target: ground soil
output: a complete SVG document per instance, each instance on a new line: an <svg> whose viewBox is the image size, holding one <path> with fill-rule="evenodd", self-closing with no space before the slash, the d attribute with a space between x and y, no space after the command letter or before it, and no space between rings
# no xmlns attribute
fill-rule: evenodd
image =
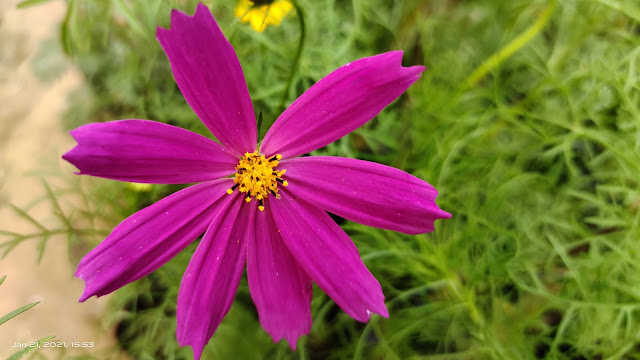
<svg viewBox="0 0 640 360"><path fill-rule="evenodd" d="M17 0L0 0L0 229L23 233L33 232L34 227L7 209L8 202L22 207L45 192L38 178L26 175L48 162L60 162L63 171L73 172L73 166L61 162L60 155L75 145L71 137L62 130L60 117L65 108L68 94L81 83L81 75L71 67L55 80L45 85L36 79L31 70L31 62L42 40L56 36L60 22L64 16L65 4L63 0L53 1L26 9L16 9ZM84 303L77 303L83 288L82 281L73 277L73 264L69 260L64 240L52 238L48 243L42 262L38 266L35 245L30 243L19 246L0 262L0 277L7 275L6 281L0 286L0 316L31 302L40 300L40 304L0 326L0 358L5 358L19 350L13 345L27 343L53 334L56 341L65 342L69 347L71 342L92 342L96 348L67 349L66 353L53 351L43 352L49 359L66 358L71 355L90 354L96 358L122 359L122 355L107 355L100 349L111 349L115 347L113 332L101 325L99 320L109 298L91 299ZM49 207L36 207L31 214L36 219L52 218Z"/></svg>

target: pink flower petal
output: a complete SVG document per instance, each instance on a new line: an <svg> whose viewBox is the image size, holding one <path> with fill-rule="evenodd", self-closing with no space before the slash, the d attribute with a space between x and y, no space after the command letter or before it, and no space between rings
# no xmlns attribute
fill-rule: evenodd
<svg viewBox="0 0 640 360"><path fill-rule="evenodd" d="M80 170L79 174L83 174L118 180L145 183L187 183L211 180L232 174L238 158L219 144L201 135L174 126L147 120L122 120L102 123L93 123L81 126L70 133L79 144L62 156Z"/></svg>
<svg viewBox="0 0 640 360"><path fill-rule="evenodd" d="M250 242L248 246L248 255L247 272L250 291L257 308L262 327L272 336L273 340L277 342L284 337L289 343L294 351L298 337L309 332L312 324L310 305L312 297L312 282L308 275L299 266L287 248L280 235L277 231L270 214L266 211L259 211L257 215L254 241Z"/></svg>
<svg viewBox="0 0 640 360"><path fill-rule="evenodd" d="M306 204L283 190L281 199L277 200L269 198L265 203L266 211L271 212L278 230L288 248L298 263L318 286L326 293L348 314L357 320L367 322L373 312L388 318L388 312L384 303L384 297L380 284L367 269L360 257L357 249L349 237L324 211Z"/></svg>
<svg viewBox="0 0 640 360"><path fill-rule="evenodd" d="M224 36L207 6L199 3L193 17L176 10L171 13L171 29L158 28L156 35L170 62L176 82L186 100L197 115L220 142L238 154L254 151L257 141L257 130L254 111L240 63L232 46Z"/></svg>
<svg viewBox="0 0 640 360"><path fill-rule="evenodd" d="M278 167L287 170L285 177L289 183L287 190L296 196L318 207L347 219L371 226L413 234L431 232L434 228L434 221L438 219L449 218L450 214L439 209L435 202L437 190L426 182L398 169L371 162L346 158L313 156L284 160Z"/></svg>
<svg viewBox="0 0 640 360"><path fill-rule="evenodd" d="M178 295L177 314L177 339L181 346L190 345L193 349L195 359L199 359L203 349L232 305L247 258L247 243L254 241L255 217L257 210L257 202L247 203L236 193L226 197L216 216L196 250L184 274Z"/></svg>
<svg viewBox="0 0 640 360"><path fill-rule="evenodd" d="M341 67L325 77L311 87L283 112L266 134L261 144L261 152L269 156L279 153L285 158L301 155L324 146L348 134L374 117L385 107L404 92L413 83L420 77L425 68L423 66L401 67L402 51L393 51L358 60Z"/></svg>
<svg viewBox="0 0 640 360"><path fill-rule="evenodd" d="M101 296L107 294L156 270L202 234L223 205L222 200L231 198L225 192L233 183L230 178L203 183L186 188L154 204L135 213L120 223L106 239L84 257L78 265L75 275L85 281L85 289L79 301L83 301L94 295Z"/></svg>

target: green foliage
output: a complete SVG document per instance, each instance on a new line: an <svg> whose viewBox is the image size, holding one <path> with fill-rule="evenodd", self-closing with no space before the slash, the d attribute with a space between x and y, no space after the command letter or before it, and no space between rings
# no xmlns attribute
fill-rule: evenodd
<svg viewBox="0 0 640 360"><path fill-rule="evenodd" d="M73 179L69 181L70 188L61 187L54 190L51 184L44 180L41 181L46 195L42 198L36 199L30 204L22 208L10 203L7 205L11 210L34 228L33 232L21 233L12 231L0 230L0 239L7 239L0 242L1 253L0 258L5 258L16 247L27 241L37 241L37 260L39 264L44 255L48 241L55 236L65 236L70 255L74 247L80 247L82 251L86 250L86 245L107 234L108 231L96 229L96 217L98 213L108 215L113 215L107 212L99 211L89 204L90 198L104 200L99 195L89 197L83 190L78 179ZM55 226L48 226L28 214L33 207L45 202L51 205ZM77 214L80 216L75 216L62 209L61 200L73 200L78 194L85 202L84 209ZM72 205L66 207L77 206L77 202L71 201ZM77 224L88 224L88 227L81 227Z"/></svg>
<svg viewBox="0 0 640 360"><path fill-rule="evenodd" d="M401 168L432 183L439 191L438 204L454 216L438 223L433 234L411 236L340 222L361 250L364 261L383 286L391 316L388 320L374 316L368 324L359 324L345 314L325 295L316 289L312 306L314 322L311 334L299 340L297 353L290 351L284 341L275 345L261 328L244 281L241 285L233 307L205 350L205 358L325 359L638 359L640 337L640 210L640 74L639 10L635 1L615 0L511 1L467 1L299 0L305 15L305 47L294 65L300 35L299 22L294 16L260 34L233 18L233 2L209 1L215 15L239 55L256 111L264 115L263 133L278 116L283 96L287 104L332 70L349 61L393 49L405 49L405 65L425 64L428 71L403 97L353 134L315 152L371 160ZM61 32L62 48L85 75L86 85L77 95L65 121L69 128L88 122L128 118L146 118L174 124L204 134L208 133L181 96L173 80L169 64L154 36L156 26L168 27L171 8L193 13L196 1L70 1ZM136 359L189 359L191 350L178 347L175 338L175 305L180 279L196 244L153 274L117 291L105 321L116 327L121 346ZM174 186L155 186L150 193L135 192L124 185L97 180L83 194L85 210L62 222L66 231L87 223L111 226L138 209L178 189ZM36 220L14 207L26 220L45 233ZM97 243L95 235L77 243Z"/></svg>
<svg viewBox="0 0 640 360"><path fill-rule="evenodd" d="M38 340L29 346L17 352L10 356L7 360L18 360L23 358L27 355L35 350L39 349L39 348L42 344L43 343L55 338L55 336L48 336Z"/></svg>
<svg viewBox="0 0 640 360"><path fill-rule="evenodd" d="M41 4L52 0L23 0L25 1L21 1L17 6L19 8L24 8L40 4Z"/></svg>
<svg viewBox="0 0 640 360"><path fill-rule="evenodd" d="M31 67L33 71L40 80L46 83L49 83L59 78L59 76L69 69L69 62L61 51L61 45L57 37L55 37L42 42L39 47L38 52L31 62Z"/></svg>
<svg viewBox="0 0 640 360"><path fill-rule="evenodd" d="M9 357L8 360L17 360L22 358L26 355L38 348L40 343L49 340L55 337L53 336L49 336L36 341L32 344L33 346L26 347L25 349L20 350ZM21 307L6 314L0 318L0 325L17 316L35 306L41 302L35 302ZM0 286L6 279L6 275L0 278Z"/></svg>
<svg viewBox="0 0 640 360"><path fill-rule="evenodd" d="M22 313L33 307L38 304L39 304L39 302L35 302L21 307L1 317L0 318L0 325L1 325L9 320Z"/></svg>

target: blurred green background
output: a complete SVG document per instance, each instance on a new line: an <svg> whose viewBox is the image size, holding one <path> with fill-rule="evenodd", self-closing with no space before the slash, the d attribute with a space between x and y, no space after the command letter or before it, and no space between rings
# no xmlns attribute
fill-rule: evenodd
<svg viewBox="0 0 640 360"><path fill-rule="evenodd" d="M206 1L239 56L255 108L263 113L262 135L287 105L326 74L355 59L395 49L405 50L404 65L424 64L428 70L409 91L362 128L313 154L334 155L370 160L400 168L433 184L439 191L438 204L454 216L437 222L435 233L413 236L370 228L336 218L357 245L366 264L382 284L391 318L374 317L365 325L350 318L316 287L312 304L313 328L293 353L285 342L275 344L261 327L244 278L232 309L204 351L207 359L640 359L640 101L640 4L634 0L468 0L298 0L299 10L260 34L234 17L235 1ZM155 34L156 26L169 27L170 10L176 8L192 15L196 1L98 0L67 0L68 10L59 34L42 50L42 60L60 48L85 77L85 85L71 96L72 106L63 120L68 129L90 122L129 118L153 119L210 135L181 96ZM195 248L195 243L160 270L116 292L103 322L116 327L119 345L135 359L190 359L191 349L178 347L175 337L175 305L181 276ZM110 180L95 180L81 190L88 207L67 219L74 262L104 237L104 233L130 214L177 190L179 186L154 185L148 192ZM32 64L43 80L52 79L63 66L40 66ZM304 16L304 45L296 67L293 62L302 36L300 16ZM73 230L75 226L99 228L99 235Z"/></svg>

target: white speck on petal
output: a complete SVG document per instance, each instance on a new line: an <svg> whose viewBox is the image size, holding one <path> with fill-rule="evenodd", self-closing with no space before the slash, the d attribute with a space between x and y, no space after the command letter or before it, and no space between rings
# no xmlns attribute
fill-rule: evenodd
<svg viewBox="0 0 640 360"><path fill-rule="evenodd" d="M368 309L366 310L367 316L371 316L372 314L372 312Z"/></svg>

